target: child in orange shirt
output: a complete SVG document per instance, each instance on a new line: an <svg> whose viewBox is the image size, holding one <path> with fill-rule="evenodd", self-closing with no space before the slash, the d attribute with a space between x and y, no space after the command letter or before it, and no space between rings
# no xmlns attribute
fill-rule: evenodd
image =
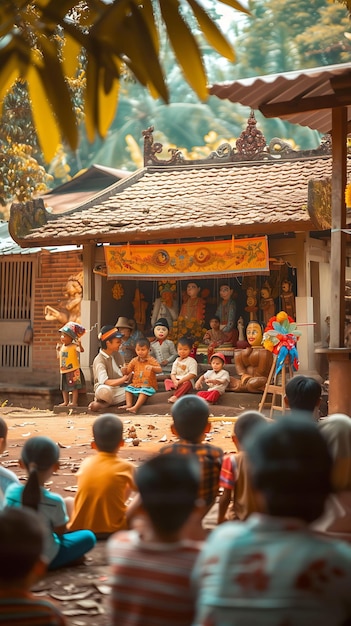
<svg viewBox="0 0 351 626"><path fill-rule="evenodd" d="M147 398L156 393L158 385L156 378L156 373L162 373L162 368L158 361L150 355L150 342L145 338L138 338L135 349L138 356L131 360L129 364L122 368L122 372L125 374L133 373L131 384L125 388L126 404L121 407L132 413L137 413L140 407L146 402ZM133 396L138 397L133 407Z"/></svg>

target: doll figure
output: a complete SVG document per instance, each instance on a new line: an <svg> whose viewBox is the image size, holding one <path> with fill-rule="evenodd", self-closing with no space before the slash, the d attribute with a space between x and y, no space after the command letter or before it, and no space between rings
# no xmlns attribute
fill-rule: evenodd
<svg viewBox="0 0 351 626"><path fill-rule="evenodd" d="M228 283L223 283L220 287L219 295L221 300L216 312L216 316L218 316L220 320L220 328L225 334L225 341L230 343L235 347L238 336L237 329L235 328L236 312L236 304L233 298L233 290Z"/></svg>
<svg viewBox="0 0 351 626"><path fill-rule="evenodd" d="M295 300L295 296L292 290L292 283L288 279L282 280L281 287L282 290L281 295L281 308L291 317L295 320L296 318Z"/></svg>
<svg viewBox="0 0 351 626"><path fill-rule="evenodd" d="M187 320L198 320L199 322L203 322L205 313L205 302L200 294L201 287L195 282L188 282L186 290L186 295L184 303L182 305L179 316Z"/></svg>
<svg viewBox="0 0 351 626"><path fill-rule="evenodd" d="M205 332L203 339L203 343L208 346L207 352L208 362L210 362L212 356L216 349L226 341L226 336L224 332L220 328L220 320L218 316L213 316L210 320L210 329Z"/></svg>
<svg viewBox="0 0 351 626"><path fill-rule="evenodd" d="M263 315L263 322L265 326L268 324L269 319L275 315L275 305L274 300L272 297L272 291L271 287L266 280L261 289L260 296L261 294L260 307L261 311L262 309Z"/></svg>
<svg viewBox="0 0 351 626"><path fill-rule="evenodd" d="M155 300L153 307L151 319L151 325L154 329L157 321L161 318L167 320L168 328L172 330L173 322L178 318L178 308L175 300L176 296L176 292L175 281L171 281L166 283L159 283L159 287L160 297Z"/></svg>
<svg viewBox="0 0 351 626"><path fill-rule="evenodd" d="M247 340L250 346L244 349L235 351L234 360L236 371L240 378L231 378L230 390L241 392L259 392L264 390L269 375L273 360L273 353L261 346L263 334L261 326L258 321L253 320L248 323L246 330L246 334Z"/></svg>
<svg viewBox="0 0 351 626"><path fill-rule="evenodd" d="M250 317L250 321L255 319L257 310L258 310L257 303L257 293L256 289L252 286L249 286L246 291L247 299L247 305L244 310L248 312Z"/></svg>
<svg viewBox="0 0 351 626"><path fill-rule="evenodd" d="M161 318L156 321L154 329L155 340L150 345L150 353L160 364L162 368L162 373L169 375L171 371L172 365L178 355L174 342L167 338L169 333L169 328L167 318Z"/></svg>

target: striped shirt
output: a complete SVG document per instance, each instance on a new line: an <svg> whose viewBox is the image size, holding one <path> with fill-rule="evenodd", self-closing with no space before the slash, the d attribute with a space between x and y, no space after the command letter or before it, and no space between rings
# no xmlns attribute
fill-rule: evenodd
<svg viewBox="0 0 351 626"><path fill-rule="evenodd" d="M223 455L223 450L220 448L207 443L191 443L184 440L161 447L160 453L190 454L196 455L201 466L201 475L200 486L198 494L198 498L204 500L207 505L212 505L218 493L219 485L219 479Z"/></svg>
<svg viewBox="0 0 351 626"><path fill-rule="evenodd" d="M142 541L136 531L120 531L109 539L107 545L107 553L112 572L111 583L112 588L111 605L113 619L111 625L120 626L190 626L193 622L195 599L193 590L190 586L190 575L202 544L194 541L185 540L174 543L147 543Z"/></svg>
<svg viewBox="0 0 351 626"><path fill-rule="evenodd" d="M49 601L41 598L37 598L29 592L20 593L10 597L1 597L0 591L0 624L6 626L66 626L66 620L57 608Z"/></svg>

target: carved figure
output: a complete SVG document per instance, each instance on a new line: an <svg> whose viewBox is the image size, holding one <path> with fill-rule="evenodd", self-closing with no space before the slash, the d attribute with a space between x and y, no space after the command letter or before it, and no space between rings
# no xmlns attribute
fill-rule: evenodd
<svg viewBox="0 0 351 626"><path fill-rule="evenodd" d="M292 283L288 279L282 280L281 287L282 290L281 295L281 307L288 315L294 319L296 319L295 296L292 290Z"/></svg>
<svg viewBox="0 0 351 626"><path fill-rule="evenodd" d="M62 308L58 309L55 308L50 305L45 305L44 313L45 319L49 321L57 321L61 324L65 324L68 322L74 322L81 323L81 302L83 295L83 272L78 273L80 274L70 276L64 288L63 293L65 300Z"/></svg>
<svg viewBox="0 0 351 626"><path fill-rule="evenodd" d="M244 349L235 351L234 360L236 371L240 378L231 378L230 388L234 391L256 393L264 390L273 360L273 355L269 350L265 350L261 345L262 339L262 328L258 321L253 320L247 325L246 332L247 340L250 346Z"/></svg>
<svg viewBox="0 0 351 626"><path fill-rule="evenodd" d="M150 345L150 353L160 364L162 368L162 373L166 373L169 375L171 371L173 363L177 357L177 351L174 342L168 339L169 329L168 323L166 318L161 318L156 321L154 329L155 340Z"/></svg>
<svg viewBox="0 0 351 626"><path fill-rule="evenodd" d="M145 329L146 319L146 312L148 305L147 301L145 301L145 297L143 293L137 287L135 290L134 298L132 302L134 310L134 318L138 329L142 331Z"/></svg>
<svg viewBox="0 0 351 626"><path fill-rule="evenodd" d="M201 298L200 293L200 286L195 282L188 282L186 290L186 298L181 308L179 316L187 320L193 320L195 319L202 322L204 318L205 310L205 301Z"/></svg>
<svg viewBox="0 0 351 626"><path fill-rule="evenodd" d="M262 309L263 315L263 322L266 326L269 320L269 319L275 315L275 305L274 300L272 297L272 291L271 287L266 280L261 289L260 296L261 294L260 307L261 311Z"/></svg>

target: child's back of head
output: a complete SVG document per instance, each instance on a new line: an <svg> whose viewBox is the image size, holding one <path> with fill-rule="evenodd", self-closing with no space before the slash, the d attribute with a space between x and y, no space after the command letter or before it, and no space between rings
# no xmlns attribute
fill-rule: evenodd
<svg viewBox="0 0 351 626"><path fill-rule="evenodd" d="M320 383L311 377L299 375L300 376L293 376L287 383L285 392L289 408L293 411L302 411L308 413L313 413L316 408L319 405L322 391Z"/></svg>
<svg viewBox="0 0 351 626"><path fill-rule="evenodd" d="M179 398L176 403L172 406L172 415L175 429L179 437L191 443L196 443L200 441L205 431L208 424L209 412L209 406L204 399L196 395L189 394Z"/></svg>
<svg viewBox="0 0 351 626"><path fill-rule="evenodd" d="M156 531L165 537L178 532L186 522L194 508L200 482L200 465L195 456L184 456L176 454L167 454L157 456L146 462L136 471L136 483L139 490L143 506L149 517Z"/></svg>
<svg viewBox="0 0 351 626"><path fill-rule="evenodd" d="M260 424L266 423L266 419L264 415L257 411L246 411L240 414L237 419L234 425L233 432L241 448L243 446L243 442L245 438L249 435L256 426Z"/></svg>
<svg viewBox="0 0 351 626"><path fill-rule="evenodd" d="M93 436L97 449L102 452L114 452L121 444L123 440L123 425L121 420L116 416L114 414L106 413L94 421L93 426Z"/></svg>
<svg viewBox="0 0 351 626"><path fill-rule="evenodd" d="M19 587L23 584L42 554L44 542L44 530L40 518L37 513L27 508L14 508L10 507L0 511L0 578L1 586L9 586L18 583Z"/></svg>
<svg viewBox="0 0 351 626"><path fill-rule="evenodd" d="M311 522L322 514L326 498L331 490L331 478L332 462L327 444L315 423L302 417L298 413L291 416L285 417L274 424L257 426L251 436L245 440L245 446L249 461L253 487L263 495L268 513L273 516L299 518L307 522Z"/></svg>
<svg viewBox="0 0 351 626"><path fill-rule="evenodd" d="M21 460L28 473L28 479L25 485L22 496L22 504L35 510L38 509L41 496L39 477L39 472L45 472L59 463L59 457L60 453L58 445L50 438L43 436L36 436L26 441L22 449Z"/></svg>

